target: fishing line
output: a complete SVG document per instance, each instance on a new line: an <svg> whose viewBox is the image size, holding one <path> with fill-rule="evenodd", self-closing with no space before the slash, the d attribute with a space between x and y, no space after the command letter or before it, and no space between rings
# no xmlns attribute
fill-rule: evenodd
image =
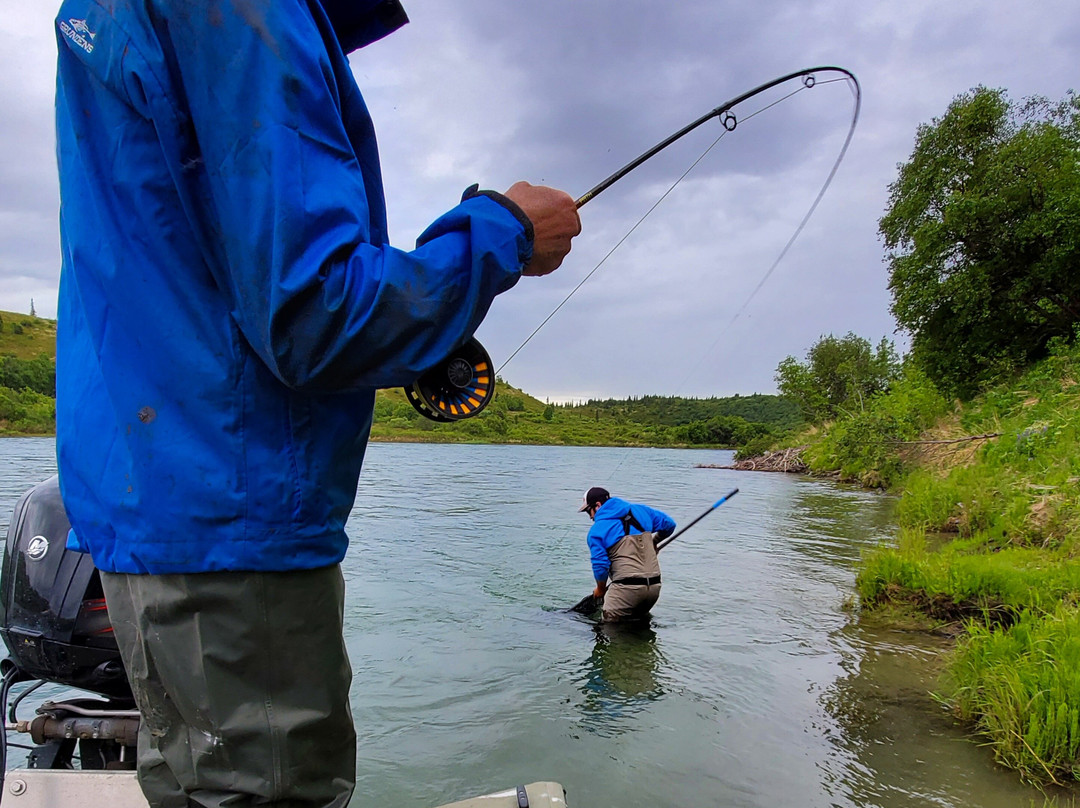
<svg viewBox="0 0 1080 808"><path fill-rule="evenodd" d="M712 352L723 337L743 313L788 253L814 213L832 182L851 142L858 119L861 105L861 93L856 82L854 88L855 108L849 129L841 149L817 195L784 247L747 298L690 370L676 389L681 390L689 379ZM842 81L850 83L845 77L820 82L826 84Z"/></svg>
<svg viewBox="0 0 1080 808"><path fill-rule="evenodd" d="M726 128L635 223L627 232L603 257L509 356L496 371L497 376L507 365L593 275L682 181L712 150L731 130ZM802 86L745 117L744 122L749 120L798 93L809 88ZM581 202L579 208L585 203Z"/></svg>
<svg viewBox="0 0 1080 808"><path fill-rule="evenodd" d="M676 387L676 395L686 384L724 336L747 308L754 298L786 256L814 213L832 182L851 142L858 121L861 105L861 91L857 81L853 76L821 81L821 85L842 81L847 82L854 95L855 107L845 140L823 184L793 233L776 258L743 303L709 346ZM813 85L805 85L761 108L744 120L748 120L775 105ZM631 452L627 447L609 474L607 480L612 480ZM702 159L698 158L694 165Z"/></svg>
<svg viewBox="0 0 1080 808"><path fill-rule="evenodd" d="M555 315L570 299L600 268L611 256L630 236L692 170L719 142L729 131L725 130L713 142L656 201L637 221L627 232L584 277L574 288L544 319L536 328L510 355L498 369L496 373L500 373L506 366Z"/></svg>
<svg viewBox="0 0 1080 808"><path fill-rule="evenodd" d="M721 120L724 130L635 223L567 295L540 323L497 369L496 374L500 374L507 365L604 264L685 178L735 126L728 128L728 124ZM860 94L856 80L856 109L844 144L826 180L809 209L781 252L724 330L730 327L746 308L784 258L807 224L831 183L851 141L858 118ZM797 94L816 86L818 81L806 81L810 73L802 73L804 80L803 85L758 109L743 119L742 124L748 121ZM579 208L600 192L594 189L580 199L578 203ZM819 84L828 84L840 81L851 82L855 77L824 80ZM705 353L710 353L722 336L723 331ZM693 368L700 366L703 357ZM617 178L624 174L612 175Z"/></svg>

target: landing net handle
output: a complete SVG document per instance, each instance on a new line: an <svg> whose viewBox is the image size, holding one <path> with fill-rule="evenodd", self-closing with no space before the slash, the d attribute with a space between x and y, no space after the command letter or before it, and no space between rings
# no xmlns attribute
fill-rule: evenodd
<svg viewBox="0 0 1080 808"><path fill-rule="evenodd" d="M494 369L490 356L477 339L470 340L404 390L408 400L419 413L430 420L443 423L461 420L477 415L487 406L494 394Z"/></svg>

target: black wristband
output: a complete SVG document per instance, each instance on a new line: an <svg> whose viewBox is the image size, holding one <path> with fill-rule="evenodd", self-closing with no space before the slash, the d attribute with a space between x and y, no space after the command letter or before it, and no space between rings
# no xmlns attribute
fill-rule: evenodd
<svg viewBox="0 0 1080 808"><path fill-rule="evenodd" d="M462 196L462 202L477 196L485 196L497 202L511 212L524 228L526 238L531 244L534 240L534 230L532 222L522 209L513 201L501 193L490 190L480 190L478 184L474 184L465 190Z"/></svg>

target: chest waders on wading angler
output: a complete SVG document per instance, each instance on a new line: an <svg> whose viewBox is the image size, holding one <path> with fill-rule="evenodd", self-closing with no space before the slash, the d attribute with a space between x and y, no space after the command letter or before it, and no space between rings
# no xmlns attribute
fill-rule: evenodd
<svg viewBox="0 0 1080 808"><path fill-rule="evenodd" d="M655 544L655 553L663 549L740 491L737 487L726 494L688 524ZM590 616L596 613L603 606L603 600L591 593L576 604L565 611L571 612L586 616ZM637 523L629 520L623 521L627 536L629 533L629 525ZM658 562L657 563L657 576L659 575ZM659 585L659 577L655 583ZM627 515L632 517L632 513Z"/></svg>
<svg viewBox="0 0 1080 808"><path fill-rule="evenodd" d="M603 606L603 620L610 622L644 619L658 600L661 587L661 575L652 532L645 530L629 511L621 520L625 531L624 537L607 550L611 564L610 573L611 583L604 597ZM631 528L638 532L632 533Z"/></svg>

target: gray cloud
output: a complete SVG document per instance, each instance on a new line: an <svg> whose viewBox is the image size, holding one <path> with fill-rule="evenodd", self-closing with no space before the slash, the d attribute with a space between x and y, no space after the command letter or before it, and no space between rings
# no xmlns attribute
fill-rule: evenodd
<svg viewBox="0 0 1080 808"><path fill-rule="evenodd" d="M647 3L642 0L562 0L526 5L490 0L405 0L412 24L351 58L354 71L375 118L384 162L393 241L404 248L472 182L501 190L518 179L551 184L577 196L642 151L728 98L781 74L818 64L836 64L856 72L865 91L862 117L848 156L808 227L758 292L754 293L818 192L845 136L853 102L844 84L819 85L748 121L763 98L739 108L740 127L722 139L502 372L509 381L544 398L661 393L696 395L771 392L776 364L787 355L801 356L820 335L852 331L872 341L894 336L882 249L876 230L896 168L910 154L917 125L943 113L952 98L978 84L1005 88L1016 98L1036 93L1059 99L1071 86L1080 38L1080 8L1071 0L999 5L971 1L888 4L845 0ZM41 314L54 313L57 273L56 186L51 113L55 51L50 10L10 10L0 26L0 71L16 80L0 84L0 189L0 308L25 310L32 295ZM625 178L581 210L585 229L563 267L549 278L524 280L497 301L479 334L498 366L595 266L721 132L711 123Z"/></svg>
<svg viewBox="0 0 1080 808"><path fill-rule="evenodd" d="M31 297L39 315L54 316L59 267L57 217L59 204L52 119L55 51L51 22L52 15L34 7L6 9L0 28L0 97L0 179L0 309L29 312Z"/></svg>

